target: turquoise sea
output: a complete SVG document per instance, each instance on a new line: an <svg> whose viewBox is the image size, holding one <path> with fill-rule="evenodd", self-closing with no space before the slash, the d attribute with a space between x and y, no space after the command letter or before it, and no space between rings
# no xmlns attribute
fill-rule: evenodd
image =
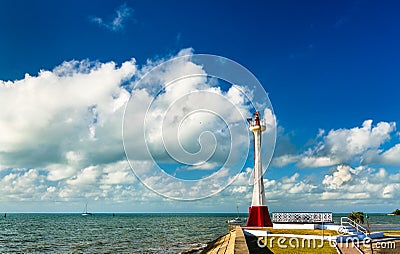
<svg viewBox="0 0 400 254"><path fill-rule="evenodd" d="M228 228L226 220L236 217L236 214L114 214L96 214L84 217L79 214L7 214L7 218L0 219L0 253L137 253L177 253L195 247L200 247L226 233ZM400 229L400 216L388 216L381 214L370 214L370 221L372 229ZM346 216L346 214L334 214L335 223L340 223L340 216ZM246 217L246 213L241 216Z"/></svg>

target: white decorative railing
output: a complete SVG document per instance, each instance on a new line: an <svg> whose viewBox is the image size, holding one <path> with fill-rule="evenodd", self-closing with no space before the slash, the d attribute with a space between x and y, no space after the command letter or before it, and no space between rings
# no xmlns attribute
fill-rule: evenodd
<svg viewBox="0 0 400 254"><path fill-rule="evenodd" d="M272 213L272 222L277 223L329 223L333 222L333 220L332 213L318 212L279 212L277 213Z"/></svg>
<svg viewBox="0 0 400 254"><path fill-rule="evenodd" d="M366 235L368 235L368 230L360 225L354 221L347 217L341 217L341 225L342 227L349 226L353 227L357 232L361 232L365 234Z"/></svg>

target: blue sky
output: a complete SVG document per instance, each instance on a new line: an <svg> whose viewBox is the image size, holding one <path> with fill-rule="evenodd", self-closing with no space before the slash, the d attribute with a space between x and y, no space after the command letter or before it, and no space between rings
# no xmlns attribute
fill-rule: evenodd
<svg viewBox="0 0 400 254"><path fill-rule="evenodd" d="M399 206L400 174L400 152L398 128L400 107L398 101L400 75L398 70L400 63L399 3L395 1L376 2L372 1L257 1L246 3L239 1L220 2L208 1L102 1L97 3L77 1L1 1L0 6L0 73L3 113L0 117L3 130L0 147L0 175L4 188L1 201L6 211L80 211L82 204L89 200L96 211L162 212L165 206L172 212L234 211L238 202L244 211L249 204L251 188L239 178L231 188L205 201L193 202L189 209L186 202L171 201L158 196L146 189L128 171L118 172L124 165L119 140L102 134L118 128L109 122L119 120L118 115L98 107L101 122L97 123L96 112L76 107L49 84L60 81L38 73L42 70L52 73L71 72L70 76L95 70L114 74L117 86L112 81L101 88L89 85L78 92L65 93L78 103L81 99L91 105L102 105L94 98L108 87L113 90L120 88L124 82L137 76L135 71L170 58L182 52L213 54L229 58L248 68L258 79L269 94L278 124L277 148L274 161L265 176L270 210L322 210L345 211L356 209L374 212L389 212ZM90 142L78 147L69 144L66 151L60 144L68 143L66 139L61 139L50 123L57 125L56 115L61 116L59 108L73 112L64 117L78 129L64 127L64 132L71 136L71 142L83 140L78 127L86 124L91 131L96 124L103 124L92 138L96 138L108 156L90 149ZM38 80L37 85L31 87L26 73ZM85 180L93 179L104 184L88 184ZM117 98L125 98L125 91L118 90L118 94ZM72 79L77 89L84 84ZM26 95L27 90L32 91L32 98ZM60 143L49 142L51 136ZM21 133L30 132L28 126L32 126L31 135ZM219 207L212 206L216 202L221 203ZM38 144L43 150L33 148ZM37 202L43 205L37 209ZM37 105L30 100L42 103Z"/></svg>

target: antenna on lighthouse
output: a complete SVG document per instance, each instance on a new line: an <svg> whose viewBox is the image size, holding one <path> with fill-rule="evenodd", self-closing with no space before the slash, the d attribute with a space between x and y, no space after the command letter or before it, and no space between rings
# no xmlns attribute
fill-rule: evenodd
<svg viewBox="0 0 400 254"><path fill-rule="evenodd" d="M269 213L266 203L265 193L263 181L263 175L261 155L261 134L266 128L261 119L260 111L256 111L253 118L248 118L247 120L249 124L249 130L253 133L254 141L254 182L252 201L251 207L249 207L249 215L246 226L253 227L272 227L272 224Z"/></svg>

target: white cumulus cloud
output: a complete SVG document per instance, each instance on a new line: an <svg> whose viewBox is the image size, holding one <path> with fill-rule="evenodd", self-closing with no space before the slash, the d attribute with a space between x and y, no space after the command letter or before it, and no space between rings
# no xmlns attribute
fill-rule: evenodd
<svg viewBox="0 0 400 254"><path fill-rule="evenodd" d="M315 143L312 147L307 150L297 154L292 152L286 154L282 152L274 158L273 165L281 167L294 163L300 168L314 168L332 166L343 164L356 164L381 163L389 165L398 165L400 161L397 158L400 151L398 144L388 150L384 151L382 147L386 142L390 141L395 134L396 126L396 122L379 122L374 126L372 120L365 120L361 127L356 127L348 129L343 128L341 129L331 130L325 135L325 131L320 129L316 139L322 140Z"/></svg>
<svg viewBox="0 0 400 254"><path fill-rule="evenodd" d="M142 173L148 175L147 184L153 183L167 193L180 193L181 187L173 182L160 180L160 176L155 173L147 147L152 153L153 158L165 162L170 162L165 149L157 150L166 145L176 150L176 140L167 140L175 135L176 118L181 128L178 141L189 154L180 158L184 160L202 149L206 152L212 151L210 159L205 152L206 163L195 163L185 169L191 172L195 170L208 171L223 164L231 153L228 165L215 172L211 171L208 179L192 186L187 195L194 197L205 190L219 190L230 178L231 165L240 157L246 155L245 151L249 138L248 126L240 126L240 121L251 115L248 100L241 92L246 89L238 85L223 89L219 88L216 80L200 77L188 78L169 85L162 83L172 78L182 76L194 70L205 73L201 65L194 64L188 57L173 65L168 65L147 82L135 87L136 82L145 75L146 71L151 70L159 61L150 61L139 70L134 59L118 64L111 62L103 63L86 60L65 62L51 70L42 70L36 75L26 75L23 79L14 81L0 81L0 100L5 107L0 112L0 177L4 191L2 200L52 200L67 201L92 199L97 200L142 200L148 197L154 200L154 195L148 193L135 178L125 158L122 142L122 128L125 105L131 99L134 110L124 115L130 128L124 129L132 139L131 147L135 157L130 162L136 174ZM271 110L264 110L270 131L276 119ZM177 55L192 54L192 49L184 49ZM147 144L143 141L145 124L147 124ZM165 128L160 131L158 123L166 122ZM196 112L200 108L208 108L209 111ZM186 112L196 111L195 118ZM243 186L235 190L240 193L244 191ZM28 189L30 193L22 193L23 189Z"/></svg>

